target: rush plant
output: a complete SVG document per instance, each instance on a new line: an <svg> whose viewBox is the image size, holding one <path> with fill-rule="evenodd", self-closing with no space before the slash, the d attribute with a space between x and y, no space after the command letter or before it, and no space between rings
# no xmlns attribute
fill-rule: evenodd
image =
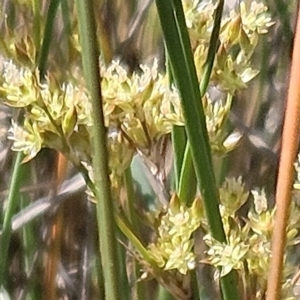
<svg viewBox="0 0 300 300"><path fill-rule="evenodd" d="M256 187L246 183L242 174L234 174L226 163L247 136L246 130L232 121L233 108L239 104L237 98L263 70L255 61L264 42L277 23L265 3L245 0L237 3L234 8L224 7L224 1L172 0L158 0L141 5L132 0L126 9L121 1L34 1L16 1L2 4L0 75L0 97L3 105L10 108L11 118L7 136L12 151L17 152L8 194L1 203L2 217L0 268L0 297L30 299L40 299L41 291L50 283L47 299L164 299L265 299L271 254L271 244L276 212L269 185ZM292 207L286 231L286 246L279 299L295 299L296 269L295 253L298 242L300 207L298 201L299 162L297 162ZM68 237L64 235L64 226L70 230L69 223L76 224L76 219L67 217L76 205L84 209L77 216L85 234L74 235L74 249L69 251ZM37 193L36 188L40 184L38 167L48 154L55 160L55 166L46 170L50 188ZM14 259L18 260L24 279L23 284L13 284ZM161 31L144 40L138 27L142 24ZM126 14L134 16L132 21L127 40L121 42ZM21 240L21 254L10 254L14 236ZM152 197L142 191L146 183L152 187ZM141 40L140 47L144 53L139 58L134 47ZM39 235L40 247L33 242L35 235ZM80 197L73 207L66 204ZM27 185L32 185L35 192L28 192ZM145 174L135 177L137 169ZM43 224L41 231L37 232L38 224ZM25 179L24 169L31 174ZM72 277L71 264L76 275ZM96 219L97 227L90 222Z"/></svg>

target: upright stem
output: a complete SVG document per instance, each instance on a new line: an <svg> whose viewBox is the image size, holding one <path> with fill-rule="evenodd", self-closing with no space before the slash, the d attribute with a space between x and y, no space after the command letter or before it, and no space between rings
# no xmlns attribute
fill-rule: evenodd
<svg viewBox="0 0 300 300"><path fill-rule="evenodd" d="M226 237L219 209L219 197L213 169L211 152L203 107L200 100L201 96L197 79L196 71L184 17L182 5L180 0L167 1L163 0L156 0L156 3L172 69L172 73L174 77L176 85L180 93L187 135L191 150L197 181L203 197L206 214L211 232L212 236L222 243L226 243ZM238 295L236 279L236 274L233 272L221 278L221 286L224 299L238 299ZM224 0L220 0L216 12L216 21L220 23ZM218 39L220 24L217 25L212 38Z"/></svg>
<svg viewBox="0 0 300 300"><path fill-rule="evenodd" d="M7 270L7 258L9 245L12 232L11 224L12 218L19 202L19 192L20 184L22 180L23 170L24 166L21 163L25 155L21 152L19 152L16 157L16 158L12 175L7 206L4 217L0 238L0 247L1 251L0 260L0 289L4 282L4 275Z"/></svg>
<svg viewBox="0 0 300 300"><path fill-rule="evenodd" d="M84 75L92 104L92 116L94 124L92 134L92 145L94 150L93 163L97 204L97 213L98 229L100 236L100 252L104 275L104 279L106 299L113 300L117 300L122 299L122 290L120 286L118 253L117 248L118 244L115 235L116 229L110 185L108 163L108 154L106 142L107 138L104 121L100 80L99 59L99 53L97 41L93 5L93 0L76 0L79 23L79 31L82 48L82 55Z"/></svg>
<svg viewBox="0 0 300 300"><path fill-rule="evenodd" d="M53 27L56 14L58 6L60 2L60 0L51 0L49 6L46 22L45 29L45 33L43 37L43 41L39 58L39 68L40 74L44 74L46 73L49 50L50 50L50 46L52 39Z"/></svg>

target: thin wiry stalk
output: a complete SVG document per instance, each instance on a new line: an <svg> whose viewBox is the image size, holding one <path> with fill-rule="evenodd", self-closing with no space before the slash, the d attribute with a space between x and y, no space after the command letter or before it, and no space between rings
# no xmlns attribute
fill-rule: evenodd
<svg viewBox="0 0 300 300"><path fill-rule="evenodd" d="M84 1L76 0L79 24L79 31L82 48L82 55L84 75L87 87L90 94L92 105L92 118L94 123L93 130L93 145L94 153L93 162L96 192L98 229L100 237L100 254L103 267L105 290L106 299L114 300L122 299L122 290L120 286L121 278L119 278L119 262L117 249L118 245L116 238L116 228L109 176L108 161L108 155L106 141L106 129L104 125L104 121L100 81L99 56L93 6L93 1L89 0Z"/></svg>
<svg viewBox="0 0 300 300"><path fill-rule="evenodd" d="M135 212L135 208L134 204L136 203L135 194L132 175L130 166L125 170L124 175L124 181L126 189L127 203L127 211L128 219L132 226L132 228L136 231L134 232L139 232L138 227L138 221L137 216ZM132 260L132 266L134 277L135 284L133 288L133 290L135 290L137 297L137 299L142 299L143 295L145 295L144 283L142 282L138 282L138 278L139 279L141 275L140 268L138 264L134 258Z"/></svg>
<svg viewBox="0 0 300 300"><path fill-rule="evenodd" d="M19 192L21 181L22 183L24 166L22 165L22 161L24 157L23 153L19 152L16 157L14 164L14 168L12 173L10 186L8 199L7 206L4 216L2 228L0 238L0 247L1 251L0 260L0 287L4 285L5 281L5 275L7 271L7 260L8 250L10 242L12 231L11 224L12 218L16 210L17 206L19 202Z"/></svg>
<svg viewBox="0 0 300 300"><path fill-rule="evenodd" d="M48 57L50 46L52 39L53 27L56 14L58 6L60 2L60 0L52 0L49 5L48 13L47 15L45 29L43 39L43 41L39 58L39 68L40 74L44 74L46 73Z"/></svg>

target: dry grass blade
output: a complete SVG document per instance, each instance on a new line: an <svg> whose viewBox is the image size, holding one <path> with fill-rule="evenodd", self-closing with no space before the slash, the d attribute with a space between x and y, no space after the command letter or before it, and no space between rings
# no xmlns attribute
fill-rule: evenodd
<svg viewBox="0 0 300 300"><path fill-rule="evenodd" d="M283 265L283 259L286 237L286 230L288 219L292 188L294 177L294 168L293 164L296 158L298 147L300 123L299 124L300 112L300 88L299 84L300 80L300 19L300 14L298 11L298 18L294 42L293 56L287 102L282 139L282 145L277 185L276 196L277 212L274 227L272 242L272 259L268 281L267 300L273 300L280 299L281 285L281 277Z"/></svg>

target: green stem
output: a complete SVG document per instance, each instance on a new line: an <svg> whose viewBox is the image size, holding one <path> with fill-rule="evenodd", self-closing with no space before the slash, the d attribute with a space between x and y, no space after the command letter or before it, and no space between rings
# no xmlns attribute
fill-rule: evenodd
<svg viewBox="0 0 300 300"><path fill-rule="evenodd" d="M200 101L201 97L198 85L196 72L183 13L182 4L180 0L167 1L163 0L156 0L156 3L162 27L175 81L180 93L182 102L182 106L185 119L186 130L191 150L196 175L203 199L207 218L212 236L222 243L226 243L226 238L219 209L219 197L214 175L211 152L203 107ZM238 299L238 295L235 274L231 272L229 275L222 278L221 283L223 297L227 300L232 299ZM224 1L220 0L216 14L216 22L220 21L220 17L223 9ZM218 34L219 24L214 33L214 39ZM207 84L203 83L204 88Z"/></svg>
<svg viewBox="0 0 300 300"><path fill-rule="evenodd" d="M127 199L127 211L126 209L128 219L131 224L134 231L138 233L139 233L138 226L138 220L134 211L135 195L131 170L130 166L125 170L124 175L124 180L126 189ZM133 279L135 283L134 286L135 292L136 290L137 299L142 299L143 295L145 295L144 284L143 282L138 282L138 278L139 279L141 275L140 268L138 264L135 259L136 258L132 258L133 271L134 275L134 279Z"/></svg>
<svg viewBox="0 0 300 300"><path fill-rule="evenodd" d="M187 143L187 139L185 129L183 126L178 126L174 125L172 128L171 136L172 140L173 153L174 159L174 172L175 186L175 190L178 191L179 190L180 182L180 176L184 157L185 149ZM164 52L166 52L167 66L167 71L169 79L169 85L171 89L173 84L174 84L174 80L172 72L172 67L166 51Z"/></svg>
<svg viewBox="0 0 300 300"><path fill-rule="evenodd" d="M191 204L192 201L195 196L196 192L197 183L191 154L191 150L188 142L185 149L184 157L181 170L178 191L178 196L181 202L187 205Z"/></svg>
<svg viewBox="0 0 300 300"><path fill-rule="evenodd" d="M118 253L117 249L118 245L115 234L116 229L109 177L108 160L108 154L106 142L106 129L104 125L104 121L100 80L99 57L94 16L93 1L89 0L84 1L80 0L76 0L78 15L79 27L79 31L82 48L82 55L84 75L88 91L89 91L92 104L92 117L94 124L92 133L93 135L93 147L94 151L93 164L95 181L97 205L97 213L98 229L100 237L100 252L103 269L106 299L113 300L122 299L122 291L120 286Z"/></svg>
<svg viewBox="0 0 300 300"><path fill-rule="evenodd" d="M214 61L218 45L218 41L223 7L222 1L220 1L215 15L214 22L213 30L211 35L209 47L208 54L204 68L203 75L200 84L200 94L201 99L205 94L207 90L213 68ZM189 203L194 196L196 191L193 181L195 177L195 173L193 165L191 156L190 145L187 143L185 151L185 161L183 164L180 175L179 192L178 192L180 200L184 203Z"/></svg>
<svg viewBox="0 0 300 300"><path fill-rule="evenodd" d="M70 15L70 11L68 3L68 0L61 0L62 18L63 18L64 28L64 36L67 40L67 60L69 63L70 57L71 41L72 29Z"/></svg>
<svg viewBox="0 0 300 300"><path fill-rule="evenodd" d="M148 251L134 233L124 220L117 214L115 214L115 219L118 226L118 227L121 231L127 238L137 250L144 260L149 264L155 269L156 265L153 261L149 255ZM89 176L85 168L83 166L77 167L78 171L82 174L88 187L89 187L94 194L96 193L96 189L94 184L89 177Z"/></svg>
<svg viewBox="0 0 300 300"><path fill-rule="evenodd" d="M130 165L124 172L124 180L126 191L127 201L127 205L126 209L127 217L130 222L134 228L135 229L137 229L136 223L136 219L134 217L134 204L135 194L134 190L133 183L132 175Z"/></svg>
<svg viewBox="0 0 300 300"><path fill-rule="evenodd" d="M131 224L134 231L135 232L139 235L140 232L139 227L139 222L137 217L136 216L134 205L136 199L135 194L133 183L133 180L131 171L131 167L128 167L124 174L124 180L126 189L127 197L127 211L128 219ZM133 279L135 283L134 286L135 292L136 290L137 299L142 299L146 292L145 291L145 286L144 282L139 282L138 279L140 278L141 274L140 267L135 258L133 258L132 263L133 265L134 279ZM131 244L133 249L134 249L132 242ZM143 247L144 249L142 250L147 250Z"/></svg>
<svg viewBox="0 0 300 300"><path fill-rule="evenodd" d="M201 98L204 96L207 90L210 79L217 50L219 41L219 35L221 23L222 14L224 5L224 0L220 0L215 13L214 23L213 30L211 35L207 58L205 63L203 75L200 84L200 88Z"/></svg>
<svg viewBox="0 0 300 300"><path fill-rule="evenodd" d="M50 46L52 39L53 27L56 14L60 0L51 0L49 6L46 21L45 29L43 37L43 41L39 58L39 69L41 78L43 78L46 72L47 67L47 60L50 48Z"/></svg>
<svg viewBox="0 0 300 300"><path fill-rule="evenodd" d="M185 150L187 142L186 139L187 141L185 130L186 129L182 126L178 126L174 125L172 129L172 142L174 157L174 169L175 185L175 189L177 192L180 188L180 181L181 171L183 167L184 162ZM180 201L184 201L180 198L179 196Z"/></svg>
<svg viewBox="0 0 300 300"><path fill-rule="evenodd" d="M23 153L19 152L16 157L13 170L9 192L7 207L4 217L1 235L0 236L0 247L1 251L0 260L0 287L4 285L4 276L7 271L7 266L6 264L8 260L8 250L10 242L12 232L11 225L12 218L15 212L19 202L19 196L20 184L22 181L23 174L23 170L24 166L22 165L22 161L24 157Z"/></svg>
<svg viewBox="0 0 300 300"><path fill-rule="evenodd" d="M192 270L191 273L191 285L192 289L193 299L201 299L201 293L201 289L197 276L197 272L196 270Z"/></svg>

